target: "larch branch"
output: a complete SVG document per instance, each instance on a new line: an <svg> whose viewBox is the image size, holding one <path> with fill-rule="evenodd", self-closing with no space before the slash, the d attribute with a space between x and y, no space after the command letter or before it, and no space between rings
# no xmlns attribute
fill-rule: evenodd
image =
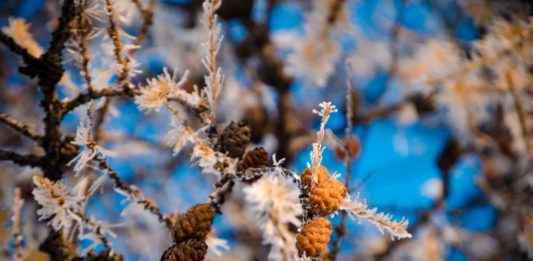
<svg viewBox="0 0 533 261"><path fill-rule="evenodd" d="M0 122L7 126L8 127L21 134L25 135L25 136L34 140L38 140L42 137L34 131L30 126L20 122L14 119L3 113L0 113Z"/></svg>

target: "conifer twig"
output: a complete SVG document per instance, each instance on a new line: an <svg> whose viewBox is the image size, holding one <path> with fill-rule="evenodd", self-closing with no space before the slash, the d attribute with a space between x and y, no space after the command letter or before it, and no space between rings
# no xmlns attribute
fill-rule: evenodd
<svg viewBox="0 0 533 261"><path fill-rule="evenodd" d="M118 175L107 163L104 159L100 157L96 157L95 159L98 163L99 168L105 172L108 176L114 183L114 187L124 192L128 195L137 203L143 205L146 210L158 217L159 221L163 223L170 229L172 228L173 222L171 217L162 213L159 207L154 201L144 196L141 190L133 186L129 185L122 181Z"/></svg>
<svg viewBox="0 0 533 261"><path fill-rule="evenodd" d="M39 167L43 167L43 158L38 156L30 155L24 155L9 151L1 149L0 150L0 161L10 161L21 166Z"/></svg>
<svg viewBox="0 0 533 261"><path fill-rule="evenodd" d="M123 84L129 88L129 81L128 77L129 73L129 69L126 58L125 60L122 53L122 46L120 34L119 29L114 19L114 7L110 0L106 0L106 7L109 25L109 27L107 31L110 38L114 46L114 54L118 64L122 67L121 68L117 81L119 85Z"/></svg>
<svg viewBox="0 0 533 261"><path fill-rule="evenodd" d="M94 86L92 85L92 81L89 68L90 60L90 56L88 48L88 36L92 27L84 17L85 8L83 4L79 4L79 14L77 17L77 29L80 36L79 43L80 52L82 59L82 68L83 76L87 85L89 93L94 91Z"/></svg>
<svg viewBox="0 0 533 261"><path fill-rule="evenodd" d="M13 207L13 214L12 218L13 226L13 236L15 243L15 260L19 261L23 260L22 246L21 223L21 211L23 204L23 200L21 197L21 191L19 187L15 188L15 193Z"/></svg>
<svg viewBox="0 0 533 261"><path fill-rule="evenodd" d="M41 136L36 133L30 126L20 122L14 119L3 113L0 113L0 122L14 130L19 133L33 140L37 140L41 139Z"/></svg>
<svg viewBox="0 0 533 261"><path fill-rule="evenodd" d="M344 184L347 189L350 185L350 181L352 162L352 150L348 146L347 142L352 135L353 124L352 120L353 114L353 102L352 90L351 75L352 74L348 73L346 84L346 120L345 137L345 141L343 145L346 153L345 163L346 167L345 179ZM341 212L341 220L339 224L334 229L337 234L337 236L333 242L333 249L330 253L331 260L336 260L337 256L340 251L340 243L342 239L346 234L346 225L345 225L347 213L345 212ZM347 68L348 72L351 72L351 63L347 61Z"/></svg>
<svg viewBox="0 0 533 261"><path fill-rule="evenodd" d="M132 0L141 14L143 18L143 23L139 32L134 40L133 45L140 46L143 42L148 34L150 29L153 24L154 10L155 10L156 0L149 0L148 6L144 9L140 0ZM128 51L128 56L134 56L138 49L132 49Z"/></svg>

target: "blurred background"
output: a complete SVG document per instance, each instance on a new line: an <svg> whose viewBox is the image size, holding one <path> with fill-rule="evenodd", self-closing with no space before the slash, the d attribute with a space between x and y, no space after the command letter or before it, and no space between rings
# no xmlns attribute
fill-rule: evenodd
<svg viewBox="0 0 533 261"><path fill-rule="evenodd" d="M252 127L252 142L279 158L286 158L285 165L299 173L306 168L321 119L311 112L321 101L332 101L340 111L331 116L322 165L338 173L343 181L347 173L340 141L345 137L347 92L353 98L353 124L351 145L354 153L349 182L352 196L398 219L407 218L413 239L393 241L366 221L346 219L346 235L341 239L338 260L533 260L533 212L530 138L533 50L531 46L533 4L528 1L451 0L425 1L390 0L378 1L224 0L219 13L224 39L218 61L226 77L218 105L218 124L220 130L232 121L247 120ZM160 205L164 213L183 212L195 204L206 201L216 180L191 163L189 148L175 156L164 140L172 117L170 112L146 113L140 111L132 99L114 98L99 103L109 103L101 115L100 144L118 154L109 162L123 180L139 187ZM175 68L176 72L192 71L186 88L203 85L202 43L208 34L199 20L202 14L201 1L161 0L156 3L153 24L145 41L135 55L138 73L131 78L135 85L144 86L147 79L163 73L163 67ZM124 254L126 260L158 260L169 239L164 227L140 206L123 203L124 197L113 190L107 180L104 187L89 200L87 215L118 226L112 230L118 235L110 240L117 252ZM21 187L27 198L22 217L25 245L35 248L46 236L46 226L34 222L37 205L31 200L31 177L39 173L38 169L0 162L0 246L7 253L13 248L9 219L15 186ZM5 48L0 47L0 111L39 130L44 128L37 82L19 73L20 59ZM261 245L261 233L240 216L243 194L234 191L215 220L216 237L227 241L229 248L219 256L209 252L208 260L264 260L269 247ZM28 30L41 48L47 47L61 9L61 0L2 0L0 4L0 27L9 27L10 18L24 18L30 25ZM91 65L97 84L106 85L117 80L111 71L109 42L105 37L105 21L95 17L95 36L88 43L94 58ZM68 48L63 53L66 74L57 88L61 99L69 99L87 88ZM43 153L31 142L0 123L0 147L22 153ZM116 1L123 33L135 35L143 24L139 13L129 1ZM80 108L66 116L61 126L64 134L74 134L84 110ZM509 96L504 78L520 86ZM66 184L75 184L75 177L67 173L62 177ZM90 239L79 243L79 249L92 245ZM333 2L340 2L340 11L328 8ZM334 227L341 221L338 215L332 219ZM524 41L515 47L516 34Z"/></svg>

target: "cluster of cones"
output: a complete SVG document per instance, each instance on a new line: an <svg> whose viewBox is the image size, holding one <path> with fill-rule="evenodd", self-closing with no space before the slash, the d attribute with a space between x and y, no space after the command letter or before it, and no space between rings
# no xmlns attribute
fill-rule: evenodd
<svg viewBox="0 0 533 261"><path fill-rule="evenodd" d="M179 214L174 217L173 236L174 244L165 251L161 257L161 261L194 261L203 260L207 252L207 247L205 240L211 228L215 214L214 209L209 204L205 203L196 205L188 210L185 214Z"/></svg>
<svg viewBox="0 0 533 261"><path fill-rule="evenodd" d="M237 166L237 171L242 173L243 172L250 168L259 168L268 166L268 153L261 147L254 148L246 152L246 150L252 138L252 130L249 124L245 121L240 121L238 122L232 122L222 131L220 142L220 148L222 152L227 153L228 156L239 159ZM246 182L252 182L258 179L260 177L252 177L240 176L241 179Z"/></svg>
<svg viewBox="0 0 533 261"><path fill-rule="evenodd" d="M304 255L308 257L317 257L326 249L332 233L332 223L325 217L336 212L347 193L347 190L344 184L331 177L327 169L322 166L316 166L313 173L313 167L306 169L301 175L301 185L309 197L307 203L308 208L306 213L310 218L304 223L300 232L298 233L296 245L300 255Z"/></svg>
<svg viewBox="0 0 533 261"><path fill-rule="evenodd" d="M304 255L308 257L317 257L326 249L332 233L332 223L325 217L337 211L342 201L347 194L347 190L344 184L331 177L327 169L322 166L317 166L306 169L301 175L301 185L307 195L308 195L306 213L307 220L298 234L296 245L300 255ZM244 182L251 183L260 178L260 176L254 176L245 171L252 168L266 167L268 164L268 153L262 148L256 148L245 152L251 138L251 129L245 121L235 123L233 122L225 128L221 136L220 145L221 151L234 158L238 158L237 170L240 179Z"/></svg>

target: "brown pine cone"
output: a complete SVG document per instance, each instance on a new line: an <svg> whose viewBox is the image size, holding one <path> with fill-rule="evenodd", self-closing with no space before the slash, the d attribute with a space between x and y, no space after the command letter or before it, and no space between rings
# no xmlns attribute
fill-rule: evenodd
<svg viewBox="0 0 533 261"><path fill-rule="evenodd" d="M257 168L266 167L268 164L268 153L262 147L258 147L246 153L242 160L239 161L237 165L237 170L239 171L243 171L249 168Z"/></svg>
<svg viewBox="0 0 533 261"><path fill-rule="evenodd" d="M207 252L207 244L203 241L191 239L176 245L169 247L163 254L160 261L198 261L203 260Z"/></svg>
<svg viewBox="0 0 533 261"><path fill-rule="evenodd" d="M311 207L310 212L316 214L324 216L330 215L338 209L347 192L346 188L344 184L334 179L331 178L320 183L316 184L312 187L311 193L309 193L309 203Z"/></svg>
<svg viewBox="0 0 533 261"><path fill-rule="evenodd" d="M173 233L175 242L181 242L190 239L205 240L205 238L210 231L213 221L215 215L215 211L209 204L205 203L196 205L188 210L185 214L179 214L176 216L176 220L174 224Z"/></svg>
<svg viewBox="0 0 533 261"><path fill-rule="evenodd" d="M223 152L227 152L229 156L235 158L239 158L243 155L245 150L251 139L251 129L246 121L241 121L237 123L232 122L226 127L222 133L221 138L221 148Z"/></svg>
<svg viewBox="0 0 533 261"><path fill-rule="evenodd" d="M318 257L322 251L326 249L332 233L331 227L332 225L330 221L323 217L318 217L312 219L305 224L304 225L301 231L297 236L297 240L296 245L300 255L304 254L308 257Z"/></svg>
<svg viewBox="0 0 533 261"><path fill-rule="evenodd" d="M46 253L50 256L50 260L64 260L69 261L76 260L77 254L76 247L73 243L69 241L63 233L59 232L50 231L48 236L43 243L39 246L39 250L40 250Z"/></svg>
<svg viewBox="0 0 533 261"><path fill-rule="evenodd" d="M311 167L309 168L308 168L302 172L301 177L301 184L309 194L311 191L312 185L311 187L312 181L312 167ZM328 171L325 167L321 166L317 166L315 175L316 175L318 179L317 178L318 183L320 183L330 178L330 175Z"/></svg>
<svg viewBox="0 0 533 261"><path fill-rule="evenodd" d="M301 184L309 195L309 203L311 207L310 213L326 216L331 214L337 210L345 196L347 192L347 190L343 183L331 178L327 169L321 165L316 168L317 183L312 185L312 168L306 169L301 175Z"/></svg>

